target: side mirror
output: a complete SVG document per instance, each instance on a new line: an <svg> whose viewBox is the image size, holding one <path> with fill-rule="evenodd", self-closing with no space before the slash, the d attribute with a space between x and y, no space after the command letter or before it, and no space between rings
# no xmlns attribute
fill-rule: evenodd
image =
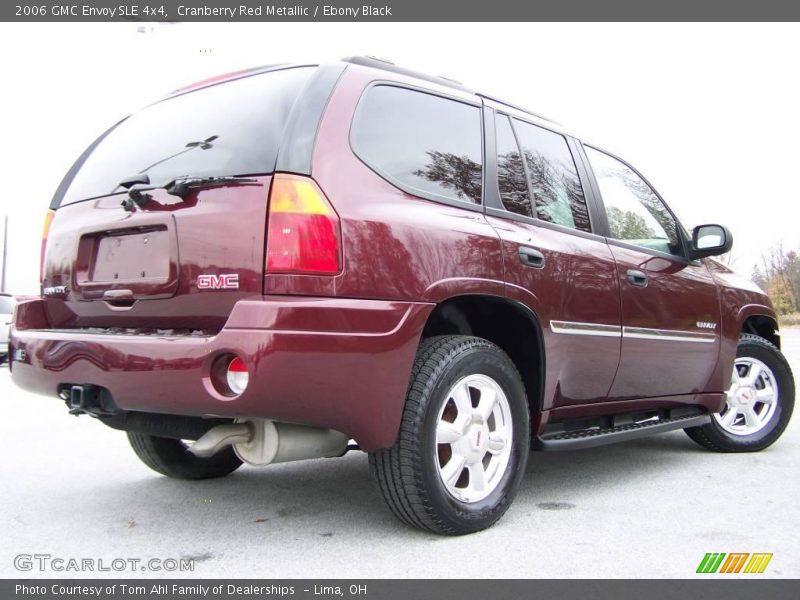
<svg viewBox="0 0 800 600"><path fill-rule="evenodd" d="M722 225L712 224L698 226L694 228L692 235L690 250L690 258L695 259L725 254L731 250L733 240L732 235L728 229Z"/></svg>

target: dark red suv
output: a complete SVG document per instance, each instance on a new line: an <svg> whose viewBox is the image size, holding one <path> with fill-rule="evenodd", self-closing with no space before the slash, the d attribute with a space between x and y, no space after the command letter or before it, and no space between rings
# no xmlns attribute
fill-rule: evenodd
<svg viewBox="0 0 800 600"><path fill-rule="evenodd" d="M529 451L583 448L679 428L711 450L735 452L765 449L781 435L792 413L795 383L781 352L771 301L756 286L708 257L729 251L732 237L721 225L701 225L689 236L657 193L633 167L605 151L582 143L545 118L439 78L414 73L374 59L352 58L334 64L268 67L234 73L179 90L111 127L78 159L53 197L43 243L42 298L18 305L11 337L11 374L19 387L65 400L72 414L86 414L127 433L135 451L148 466L168 476L195 479L227 475L239 466L341 455L354 446L370 453L370 466L393 513L410 525L447 535L484 529L506 512L523 477Z"/></svg>

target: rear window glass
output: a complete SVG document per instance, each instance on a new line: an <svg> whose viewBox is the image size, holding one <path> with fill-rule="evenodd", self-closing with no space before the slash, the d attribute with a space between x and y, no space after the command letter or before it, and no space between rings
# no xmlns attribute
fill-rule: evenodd
<svg viewBox="0 0 800 600"><path fill-rule="evenodd" d="M577 170L565 138L561 135L543 128L514 119L514 124L525 157L535 203L536 217L544 221L587 232L591 231L588 210Z"/></svg>
<svg viewBox="0 0 800 600"><path fill-rule="evenodd" d="M362 160L385 179L412 194L435 199L456 200L479 204L482 196L482 146L480 109L476 106L426 93L387 85L369 88L360 104L352 132L352 148Z"/></svg>
<svg viewBox="0 0 800 600"><path fill-rule="evenodd" d="M118 183L126 177L142 173L148 174L152 185L164 185L179 175L212 176L270 173L274 168L279 145L292 105L314 68L292 68L243 78L205 88L156 103L132 115L111 131L90 154L70 184L61 204L107 195L120 190Z"/></svg>

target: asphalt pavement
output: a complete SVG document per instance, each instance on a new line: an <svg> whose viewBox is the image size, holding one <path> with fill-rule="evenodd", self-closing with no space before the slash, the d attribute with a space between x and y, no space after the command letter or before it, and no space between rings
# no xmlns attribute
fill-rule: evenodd
<svg viewBox="0 0 800 600"><path fill-rule="evenodd" d="M125 436L86 417L72 418L59 400L30 395L12 386L6 366L0 368L0 437L3 455L0 464L0 577L50 577L133 576L139 571L74 571L38 570L38 559L25 560L26 555L50 555L40 561L66 569L89 558L96 570L137 560L193 558L194 572L150 571L140 575L245 578L381 578L385 577L450 578L607 577L691 577L706 552L768 552L774 555L765 573L754 577L800 577L800 480L800 410L779 442L761 453L735 455L713 453L698 447L680 431L616 445L580 451L532 454L526 479L513 506L498 524L486 531L459 538L438 537L407 528L392 517L370 475L366 455L357 451L337 459L324 459L258 468L245 466L226 479L198 482L174 481L153 473L136 459ZM783 331L784 349L800 381L800 330ZM14 559L19 567L33 562L33 571L18 571Z"/></svg>

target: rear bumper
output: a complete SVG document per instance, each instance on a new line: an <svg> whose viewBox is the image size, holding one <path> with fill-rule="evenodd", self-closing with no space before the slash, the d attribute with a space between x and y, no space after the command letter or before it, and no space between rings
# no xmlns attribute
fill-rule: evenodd
<svg viewBox="0 0 800 600"><path fill-rule="evenodd" d="M20 388L55 397L61 384L91 384L107 388L119 409L193 416L258 417L334 429L346 433L368 451L393 445L397 434L413 359L431 304L387 301L268 296L238 302L223 329L215 336L185 336L94 333L46 329L41 299L19 305L11 335L11 377ZM218 394L211 383L210 371L215 357L232 352L245 359L251 378L246 391L234 399Z"/></svg>

